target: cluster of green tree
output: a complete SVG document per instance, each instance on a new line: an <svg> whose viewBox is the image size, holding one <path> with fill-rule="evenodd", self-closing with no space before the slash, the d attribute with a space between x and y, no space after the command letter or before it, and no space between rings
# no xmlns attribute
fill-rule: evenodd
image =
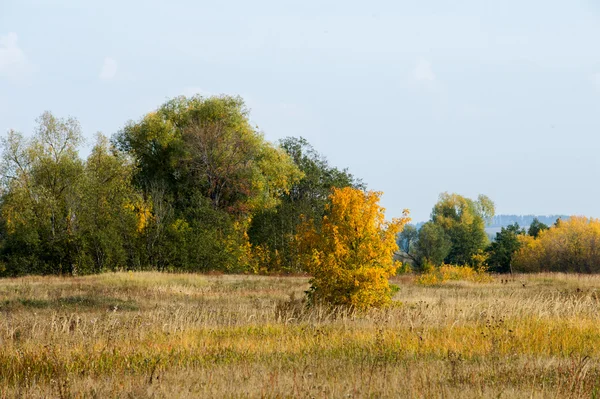
<svg viewBox="0 0 600 399"><path fill-rule="evenodd" d="M415 270L422 270L430 266L438 266L443 263L478 267L485 266L489 271L501 273L512 272L513 257L522 248L524 236L534 239L549 227L535 218L531 221L528 231L519 227L517 223L501 228L492 242L489 241L485 232L485 225L494 217L494 204L488 197L480 195L476 201L454 194L443 193L433 209L431 220L423 224L419 228L409 225L398 235L398 243L403 258L411 262Z"/></svg>
<svg viewBox="0 0 600 399"><path fill-rule="evenodd" d="M442 193L438 201L432 210L431 219L418 229L413 226L406 226L398 238L398 244L404 255L412 262L415 269L422 270L429 265L437 266L443 263L462 265L470 265L478 261L478 257L488 245L489 241L485 232L485 226L494 214L494 203L486 196L480 195L476 201L457 194Z"/></svg>
<svg viewBox="0 0 600 399"><path fill-rule="evenodd" d="M266 268L270 271L300 271L292 242L303 217L321 221L332 187L363 187L347 170L333 168L304 139L288 138L277 147L265 140L258 130L249 123L247 111L241 98L225 96L205 98L198 96L189 98L181 97L169 101L136 122L130 122L110 140L100 134L88 159L81 159L78 150L82 140L81 127L75 119L60 119L46 112L39 118L36 133L30 139L12 130L3 141L0 198L0 275L35 274L87 274L110 270L255 271Z"/></svg>

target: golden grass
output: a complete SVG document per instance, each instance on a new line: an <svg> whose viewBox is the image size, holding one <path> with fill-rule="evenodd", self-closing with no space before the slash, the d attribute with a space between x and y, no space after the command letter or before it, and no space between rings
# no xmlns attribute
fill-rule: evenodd
<svg viewBox="0 0 600 399"><path fill-rule="evenodd" d="M298 299L308 287L307 278L289 277L183 275L151 273L119 273L77 278L34 277L0 280L0 397L334 397L474 397L503 397L572 398L600 396L600 277L548 274L521 276L506 281L502 276L485 285L460 280L433 287L418 285L411 276L401 276L393 282L401 287L395 298L400 305L360 314L322 308L305 310Z"/></svg>

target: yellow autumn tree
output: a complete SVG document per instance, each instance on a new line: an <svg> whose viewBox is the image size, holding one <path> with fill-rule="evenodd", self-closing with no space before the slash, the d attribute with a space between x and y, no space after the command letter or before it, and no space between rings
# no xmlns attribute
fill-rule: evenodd
<svg viewBox="0 0 600 399"><path fill-rule="evenodd" d="M548 230L541 231L536 238L528 236L519 236L522 245L513 258L514 270L521 272L561 272L594 273L600 272L600 219L573 216L566 220L562 220Z"/></svg>
<svg viewBox="0 0 600 399"><path fill-rule="evenodd" d="M307 269L312 276L309 294L311 301L351 307L360 309L387 306L391 302L392 290L387 279L395 274L397 269L401 264L393 259L393 255L397 251L396 236L409 221L407 209L402 216L389 222L385 220L384 209L379 204L381 192L365 191L349 187L333 190L323 218L321 228L317 230L313 221L306 221L301 227L297 237L299 252Z"/></svg>

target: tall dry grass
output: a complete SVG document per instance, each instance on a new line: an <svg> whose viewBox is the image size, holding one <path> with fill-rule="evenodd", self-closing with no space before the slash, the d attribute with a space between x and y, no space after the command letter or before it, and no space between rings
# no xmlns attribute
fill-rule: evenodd
<svg viewBox="0 0 600 399"><path fill-rule="evenodd" d="M572 398L600 396L600 277L540 274L507 279L500 277L485 285L457 280L442 286L429 287L416 284L409 275L398 279L397 306L360 314L326 308L305 309L300 299L308 286L306 278L290 277L177 275L153 273L119 273L77 278L35 277L0 280L0 397L336 397L503 397Z"/></svg>

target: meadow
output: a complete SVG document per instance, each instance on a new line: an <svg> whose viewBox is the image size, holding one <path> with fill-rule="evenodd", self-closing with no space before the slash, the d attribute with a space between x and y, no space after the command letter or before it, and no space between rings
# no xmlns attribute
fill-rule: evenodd
<svg viewBox="0 0 600 399"><path fill-rule="evenodd" d="M393 283L399 286L393 307L359 313L316 307L307 310L301 301L309 278L227 275L164 274L151 272L136 272L77 277L29 277L0 280L0 397L118 398L229 397L291 397L330 398L400 397L417 398L447 397L558 398L600 397L600 276L555 274L518 275L511 279L500 275L485 283L454 281L435 286L419 285L412 276L395 277Z"/></svg>

